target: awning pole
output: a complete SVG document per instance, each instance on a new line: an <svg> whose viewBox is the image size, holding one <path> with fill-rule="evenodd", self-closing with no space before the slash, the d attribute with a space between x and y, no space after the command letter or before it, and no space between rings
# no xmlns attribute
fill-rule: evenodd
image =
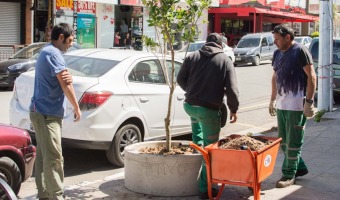
<svg viewBox="0 0 340 200"><path fill-rule="evenodd" d="M254 13L254 16L253 27L254 25L253 29L253 33L256 33L256 9Z"/></svg>

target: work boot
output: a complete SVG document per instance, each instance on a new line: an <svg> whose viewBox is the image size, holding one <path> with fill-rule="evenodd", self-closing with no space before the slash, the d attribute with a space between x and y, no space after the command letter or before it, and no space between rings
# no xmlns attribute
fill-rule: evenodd
<svg viewBox="0 0 340 200"><path fill-rule="evenodd" d="M303 176L307 174L308 174L309 170L308 172L308 169L300 169L299 171L298 169L295 175L295 178Z"/></svg>
<svg viewBox="0 0 340 200"><path fill-rule="evenodd" d="M209 197L208 192L199 192L199 199L209 199ZM215 197L218 195L219 190L215 188L212 188L212 196Z"/></svg>
<svg viewBox="0 0 340 200"><path fill-rule="evenodd" d="M279 188L284 188L294 184L295 183L295 179L294 177L292 178L282 177L278 182L277 180L276 187Z"/></svg>

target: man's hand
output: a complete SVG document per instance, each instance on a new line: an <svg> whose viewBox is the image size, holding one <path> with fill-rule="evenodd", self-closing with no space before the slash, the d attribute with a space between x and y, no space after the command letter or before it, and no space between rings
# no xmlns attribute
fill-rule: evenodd
<svg viewBox="0 0 340 200"><path fill-rule="evenodd" d="M237 120L237 114L235 113L231 113L230 116L230 123L235 123Z"/></svg>
<svg viewBox="0 0 340 200"><path fill-rule="evenodd" d="M64 81L68 84L71 84L73 82L72 75L66 70L65 70L61 72L61 74L63 81Z"/></svg>
<svg viewBox="0 0 340 200"><path fill-rule="evenodd" d="M307 102L305 102L304 107L303 114L307 117L313 117L315 113L314 108L314 104L311 104Z"/></svg>
<svg viewBox="0 0 340 200"><path fill-rule="evenodd" d="M272 116L276 116L276 114L275 101L270 101L269 108L269 114Z"/></svg>
<svg viewBox="0 0 340 200"><path fill-rule="evenodd" d="M80 109L75 110L73 111L74 113L74 122L75 122L79 121L81 117L81 113Z"/></svg>

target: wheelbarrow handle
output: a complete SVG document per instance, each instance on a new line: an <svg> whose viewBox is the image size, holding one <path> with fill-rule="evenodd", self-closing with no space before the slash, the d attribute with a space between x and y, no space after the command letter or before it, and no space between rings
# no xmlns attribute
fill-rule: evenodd
<svg viewBox="0 0 340 200"><path fill-rule="evenodd" d="M189 146L194 148L201 153L204 157L208 156L208 152L202 148L202 147L198 145L193 143L194 142L189 142Z"/></svg>

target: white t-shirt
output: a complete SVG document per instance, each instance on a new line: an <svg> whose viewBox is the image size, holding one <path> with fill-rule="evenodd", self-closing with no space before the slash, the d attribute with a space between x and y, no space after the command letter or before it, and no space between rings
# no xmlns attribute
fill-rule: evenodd
<svg viewBox="0 0 340 200"><path fill-rule="evenodd" d="M285 94L282 90L281 95L278 92L276 99L276 108L282 110L302 111L303 111L303 106L304 92L300 90L295 96L292 92Z"/></svg>

